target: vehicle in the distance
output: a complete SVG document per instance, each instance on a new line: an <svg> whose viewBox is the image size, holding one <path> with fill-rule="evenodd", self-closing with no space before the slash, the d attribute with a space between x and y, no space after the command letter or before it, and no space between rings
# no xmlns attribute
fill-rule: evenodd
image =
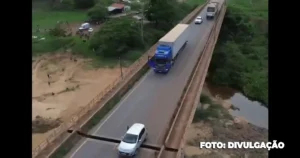
<svg viewBox="0 0 300 158"><path fill-rule="evenodd" d="M197 24L201 24L203 21L201 16L199 16L195 19L194 23Z"/></svg>
<svg viewBox="0 0 300 158"><path fill-rule="evenodd" d="M118 151L120 155L125 156L133 156L137 154L137 151L140 147L145 140L146 142L147 136L147 132L144 124L138 123L134 123L131 127L127 128L127 130L120 143L118 146Z"/></svg>
<svg viewBox="0 0 300 158"><path fill-rule="evenodd" d="M168 73L171 68L175 62L176 59L178 55L183 49L187 42L189 33L187 29L189 25L185 24L178 24L170 31L158 41L158 44L154 55L148 62L149 66L153 68L154 72L159 73Z"/></svg>
<svg viewBox="0 0 300 158"><path fill-rule="evenodd" d="M79 30L87 30L91 28L90 24L88 23L83 23L79 28Z"/></svg>
<svg viewBox="0 0 300 158"><path fill-rule="evenodd" d="M217 16L217 13L218 15L220 8L219 9L220 5L221 7L220 0L211 0L208 5L207 7L206 14L206 18L208 19L212 19Z"/></svg>

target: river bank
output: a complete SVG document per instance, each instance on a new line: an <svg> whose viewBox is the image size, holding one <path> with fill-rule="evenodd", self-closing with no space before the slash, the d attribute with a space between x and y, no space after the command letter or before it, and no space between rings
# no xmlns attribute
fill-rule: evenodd
<svg viewBox="0 0 300 158"><path fill-rule="evenodd" d="M229 109L229 113L233 116L242 117L246 119L249 122L257 126L262 127L268 129L268 105L263 104L257 101L254 101L245 96L241 93L231 88L215 86L209 83L204 84L206 85L204 93L210 96L211 97L218 98L218 100L222 100L224 102L230 103L232 106L230 111Z"/></svg>
<svg viewBox="0 0 300 158"><path fill-rule="evenodd" d="M238 141L250 141L254 142L257 141L261 142L262 141L266 142L268 139L268 131L267 108L260 106L266 109L264 112L260 112L258 106L253 108L254 105L250 104L250 99L247 103L247 98L243 98L242 95L231 89L219 89L219 87L215 87L205 83L200 100L202 106L199 105L194 117L193 123L187 132L186 144L184 149L186 156L190 158L205 157L214 157L218 158L225 157L268 157L268 151L261 149L251 149L247 150L243 149L199 149L199 142L208 141L217 141L221 142ZM248 111L249 115L245 115ZM221 92L220 90L226 90Z"/></svg>

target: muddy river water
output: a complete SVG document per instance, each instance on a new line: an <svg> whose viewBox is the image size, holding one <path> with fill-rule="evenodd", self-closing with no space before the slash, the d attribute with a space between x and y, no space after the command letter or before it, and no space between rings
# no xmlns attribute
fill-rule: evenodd
<svg viewBox="0 0 300 158"><path fill-rule="evenodd" d="M207 83L207 87L209 91L213 96L217 96L223 99L224 100L230 100L233 106L237 108L237 110L232 110L230 113L234 116L239 116L244 118L249 122L257 126L262 127L268 129L268 109L260 103L256 101L252 101L250 100L242 94L236 91L229 88L225 88L213 86Z"/></svg>

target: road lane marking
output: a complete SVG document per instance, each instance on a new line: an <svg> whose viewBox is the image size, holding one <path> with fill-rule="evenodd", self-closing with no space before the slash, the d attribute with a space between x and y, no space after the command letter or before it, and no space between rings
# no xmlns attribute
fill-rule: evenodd
<svg viewBox="0 0 300 158"><path fill-rule="evenodd" d="M93 135L97 133L98 131L111 116L118 110L121 106L131 95L136 89L136 88L140 86L147 77L151 74L153 73L151 71L147 71L149 72L144 76L143 77L137 85L132 88L134 89L131 89L131 90L123 100L122 98L122 100L116 108L104 119L100 125L95 131L93 134ZM90 139L86 139L72 154L70 157L71 158L73 158L77 152L81 149L83 145L85 145L88 140L92 140Z"/></svg>

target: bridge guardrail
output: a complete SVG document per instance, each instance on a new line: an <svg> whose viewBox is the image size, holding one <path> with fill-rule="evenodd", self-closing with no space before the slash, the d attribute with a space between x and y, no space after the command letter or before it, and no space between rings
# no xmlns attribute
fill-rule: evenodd
<svg viewBox="0 0 300 158"><path fill-rule="evenodd" d="M104 100L110 96L113 90L117 89L118 86L125 82L128 78L129 77L134 75L131 73L137 72L137 70L142 68L144 66L140 66L146 64L148 60L148 56L152 56L153 55L157 45L157 43L156 43L143 55L138 59L123 73L123 78L121 75L116 79L102 91L97 95L83 108L76 112L71 115L70 121L65 122L58 127L51 131L51 134L43 141L36 147L32 150L32 156L33 158L37 156L42 151L47 147L50 145L53 145L54 141L58 138L70 128L74 126L77 126L77 124L81 117L82 117L88 113L95 110L95 105L100 101ZM190 23L194 18L200 12L204 5L205 7L207 3L207 1L205 4L201 5L195 9L182 20L181 23ZM105 103L99 106L98 108L104 107ZM65 138L60 140L65 141Z"/></svg>
<svg viewBox="0 0 300 158"><path fill-rule="evenodd" d="M204 52L206 48L209 43L211 38L214 34L214 29L216 25L215 23L212 29L209 34L209 37L207 41L203 50L202 49L203 53L198 57L198 61L193 69L192 74L191 74L187 83L184 90L182 95L178 102L178 105L173 115L172 119L170 123L170 125L166 133L165 139L160 151L158 152L157 157L158 158L165 157L164 152L166 148L170 148L170 146L167 146L167 144L171 135L172 132L175 125L175 123L178 118L180 111L182 107L183 106L182 101L183 100L186 98L187 92L191 85L189 82L192 82L193 79L195 74L193 74L196 70L200 61L204 59L203 58ZM181 152L179 149L178 152ZM180 143L179 145L181 145Z"/></svg>
<svg viewBox="0 0 300 158"><path fill-rule="evenodd" d="M218 20L213 29L213 34L208 40L208 45L210 45L211 53L208 57L207 62L209 63L211 59L213 51L213 47L214 48L218 38L219 34L223 21L226 11L227 7L226 6L226 0L225 1L225 3L224 3L220 14L218 18ZM184 130L184 133L181 140L179 147L179 149L176 155L176 158L180 158L184 157L183 148L183 147L185 143L186 132L191 124L194 117L193 117L200 99L200 97L198 97L195 101L191 112L190 117ZM197 94L197 96L200 96L202 89L200 89ZM207 72L209 65L210 64L207 64L205 70L206 68L206 72ZM202 85L204 82L203 80L203 82Z"/></svg>

